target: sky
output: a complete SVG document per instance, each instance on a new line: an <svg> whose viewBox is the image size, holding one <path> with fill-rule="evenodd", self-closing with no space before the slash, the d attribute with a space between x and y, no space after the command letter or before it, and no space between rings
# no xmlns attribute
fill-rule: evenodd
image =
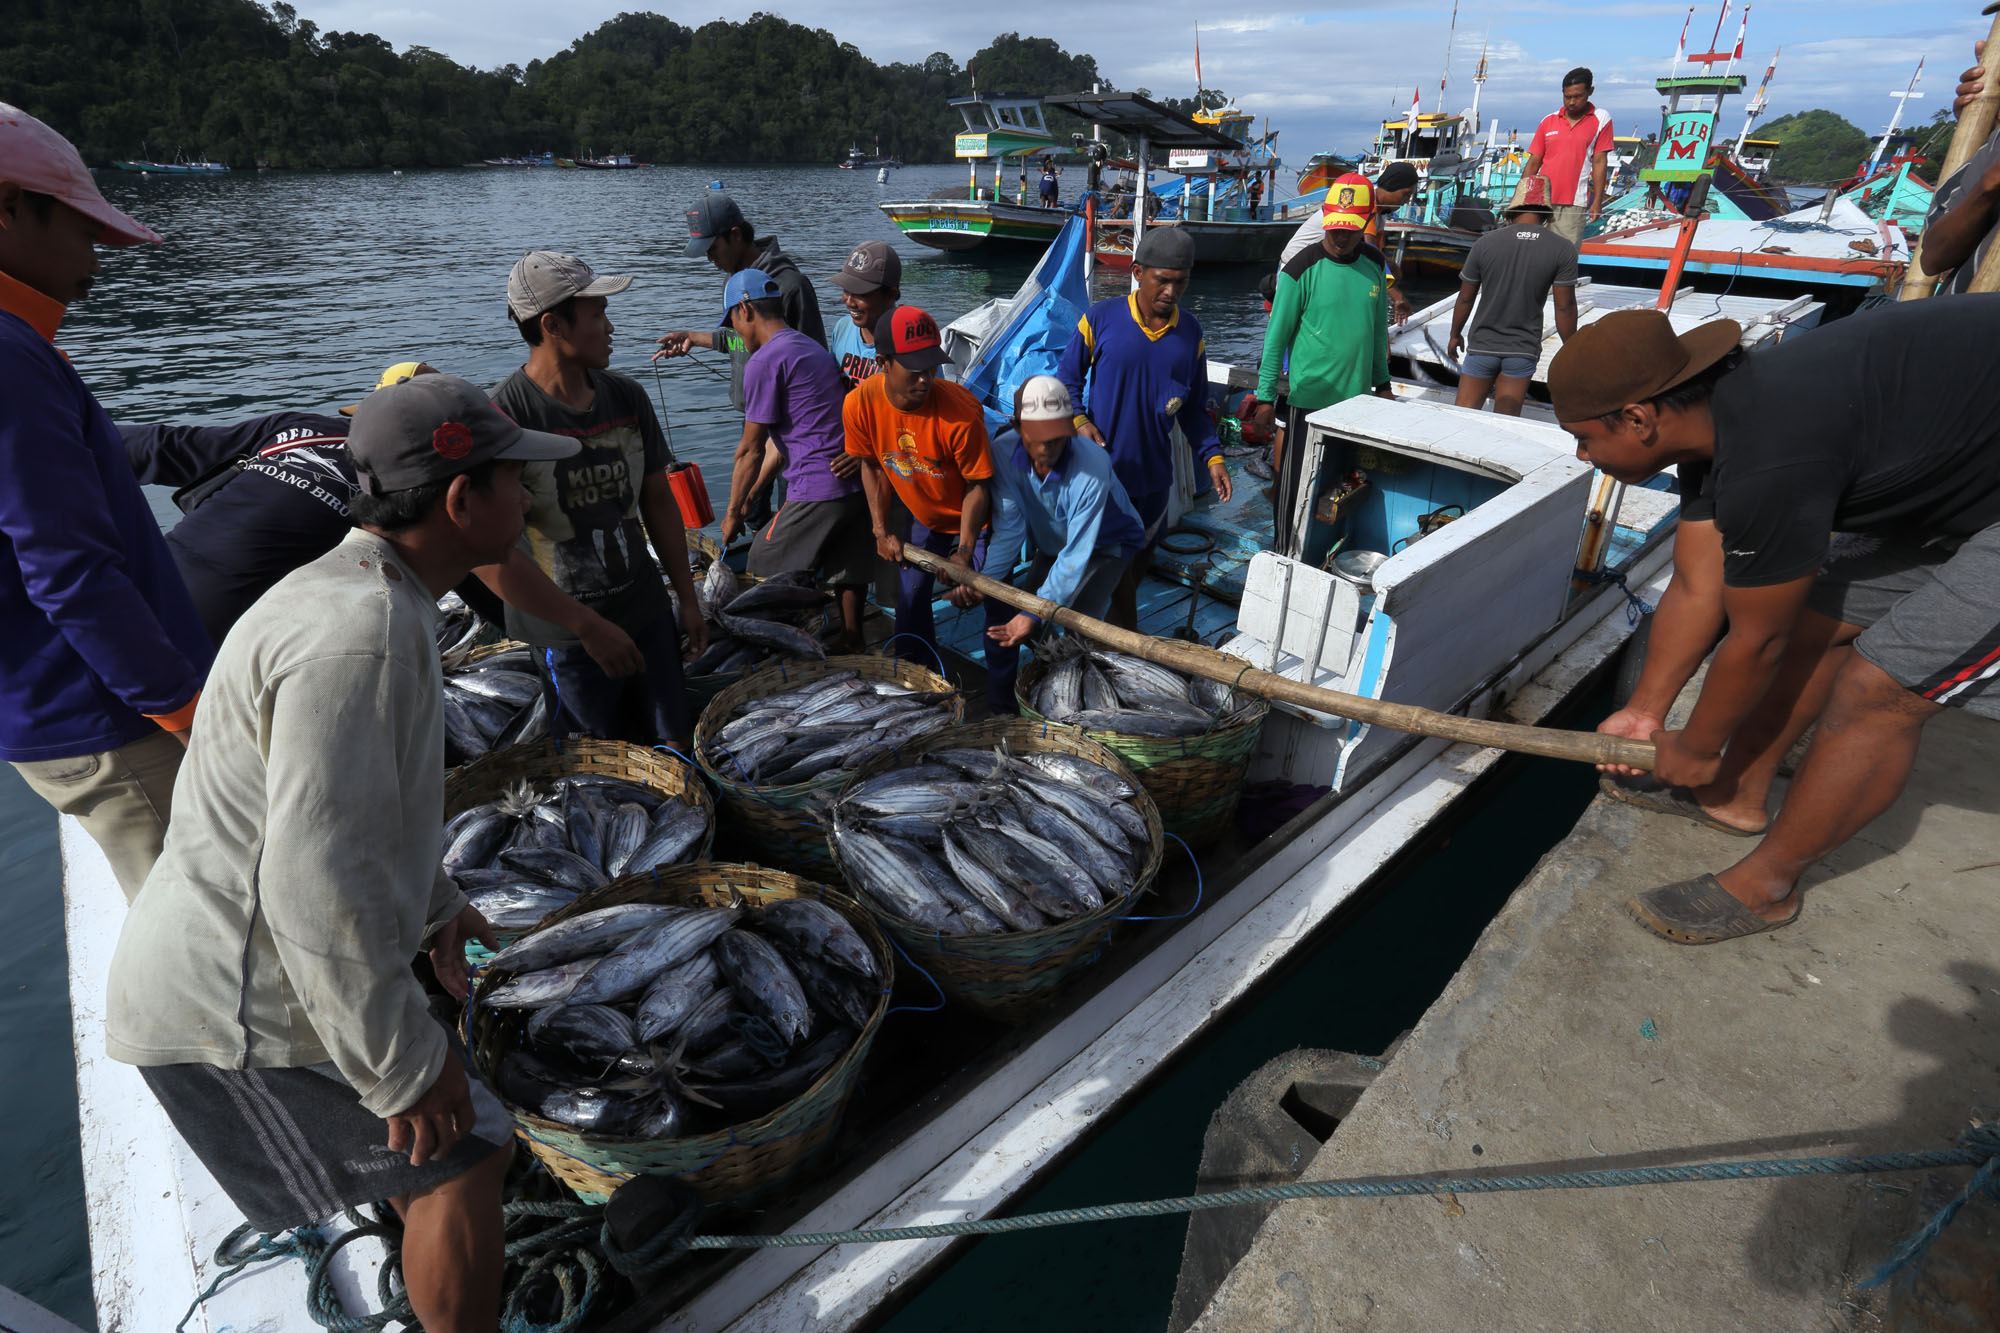
<svg viewBox="0 0 2000 1333"><path fill-rule="evenodd" d="M1474 67L1486 47L1490 76L1480 101L1480 120L1527 133L1560 102L1560 78L1575 65L1594 70L1598 104L1610 110L1620 131L1657 129L1660 100L1651 83L1667 72L1688 8L1685 3L1580 3L1575 0L1461 0L1454 32L1451 0L1333 0L1332 4L1197 5L1175 0L1100 0L1079 32L1073 0L1011 0L1003 22L982 5L766 0L762 4L706 8L697 0L667 15L688 26L765 11L832 33L878 62L919 61L936 50L961 63L1003 30L1052 37L1071 52L1089 52L1114 84L1171 96L1192 93L1197 22L1204 79L1282 131L1279 154L1296 166L1317 151L1352 152L1367 145L1382 117L1403 114L1420 88L1426 112L1439 109L1438 82L1451 52L1446 109L1463 112L1471 103ZM1817 107L1836 111L1872 135L1881 133L1922 58L1922 81L1904 122L1924 122L1951 98L1958 72L1972 62L1971 43L1989 27L1971 0L1753 0L1742 63L1750 85L1725 108L1721 130L1733 138L1774 48L1783 46L1766 118ZM547 58L623 9L646 7L643 0L477 0L419 0L414 5L362 0L302 0L299 10L325 30L372 31L400 48L419 43L481 69ZM1721 0L1703 0L1688 29L1689 50L1707 50ZM1717 46L1732 49L1743 9L1732 7Z"/></svg>

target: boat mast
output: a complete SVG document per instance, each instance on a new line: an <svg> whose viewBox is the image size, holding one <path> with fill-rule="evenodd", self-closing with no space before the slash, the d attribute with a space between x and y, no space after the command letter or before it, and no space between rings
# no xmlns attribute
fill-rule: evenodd
<svg viewBox="0 0 2000 1333"><path fill-rule="evenodd" d="M1781 45L1773 55L1757 92L1747 108L1746 120L1733 149L1733 156L1741 161L1748 136L1755 121L1766 109L1768 88L1782 51Z"/></svg>
<svg viewBox="0 0 2000 1333"><path fill-rule="evenodd" d="M1924 62L1922 57L1907 88L1899 93L1892 91L1891 96L1897 98L1897 108L1861 175L1862 179L1866 179L1874 174L1891 140L1899 128L1908 101L1921 98L1925 95L1917 90Z"/></svg>

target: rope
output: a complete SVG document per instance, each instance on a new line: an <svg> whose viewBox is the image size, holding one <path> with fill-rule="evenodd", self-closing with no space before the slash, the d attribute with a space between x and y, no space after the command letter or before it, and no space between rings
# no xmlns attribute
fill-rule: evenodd
<svg viewBox="0 0 2000 1333"><path fill-rule="evenodd" d="M1642 616L1652 614L1655 608L1647 604L1628 587L1625 574L1621 571L1594 571L1578 568L1573 571L1573 576L1580 581L1592 585L1615 585L1626 600L1626 616L1628 625L1636 625Z"/></svg>

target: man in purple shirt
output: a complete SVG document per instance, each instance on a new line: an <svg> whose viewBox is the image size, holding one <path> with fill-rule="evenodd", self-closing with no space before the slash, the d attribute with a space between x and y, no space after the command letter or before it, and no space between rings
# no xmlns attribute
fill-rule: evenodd
<svg viewBox="0 0 2000 1333"><path fill-rule="evenodd" d="M733 464L729 502L720 527L725 546L744 528L744 511L781 468L787 484L785 504L753 537L747 569L758 576L813 569L838 593L843 626L839 649L859 651L862 592L871 576L873 553L871 520L857 475L859 460L846 453L842 408L847 386L838 363L824 347L786 324L778 282L754 267L732 275L726 287L722 327L735 331L752 352L744 370L745 427Z"/></svg>

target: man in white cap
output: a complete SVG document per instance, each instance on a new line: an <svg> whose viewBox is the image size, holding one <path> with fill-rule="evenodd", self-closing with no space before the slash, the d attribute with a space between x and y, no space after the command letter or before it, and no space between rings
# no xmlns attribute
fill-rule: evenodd
<svg viewBox="0 0 2000 1333"><path fill-rule="evenodd" d="M106 202L74 148L51 128L12 106L0 104L0 440L0 753L51 806L76 818L100 846L128 899L135 895L160 852L177 768L212 651L207 636L127 459L118 430L53 341L67 307L87 294L99 269L95 246L158 243L160 237Z"/></svg>
<svg viewBox="0 0 2000 1333"><path fill-rule="evenodd" d="M672 581L692 657L706 648L706 629L693 586L683 521L668 475L674 460L648 395L634 379L609 371L613 332L606 299L629 288L630 277L599 277L580 258L537 250L517 261L508 280L508 309L530 351L528 361L492 391L495 403L518 424L576 439L583 448L572 458L530 465L524 477L534 501L527 520L526 548L546 580L519 577L519 566L501 565L489 584L507 604L507 634L541 649L553 729L558 735L583 733L646 744L688 744L692 729L681 664L683 652L660 565Z"/></svg>
<svg viewBox="0 0 2000 1333"><path fill-rule="evenodd" d="M513 1127L503 1105L474 1078L410 965L425 950L440 982L461 1000L467 993L466 941L492 939L488 925L437 863L444 812L445 737L435 601L475 568L500 562L518 541L529 504L522 468L576 456L576 441L520 429L465 379L429 374L376 391L357 409L347 447L362 484L351 502L357 530L332 551L286 577L239 620L220 653L196 725L165 850L130 912L109 970L105 1050L140 1070L177 1130L254 1227L276 1233L330 1217L345 1208L387 1197L406 1223L401 1250L404 1284L416 1316L430 1333L492 1333L498 1324L504 1251L501 1197Z"/></svg>
<svg viewBox="0 0 2000 1333"><path fill-rule="evenodd" d="M1086 616L1102 619L1129 564L1145 543L1145 531L1104 447L1076 434L1074 405L1066 387L1054 376L1038 375L1028 378L1016 392L1013 425L996 436L992 444L994 521L983 572ZM1018 670L1018 648L1041 624L1038 617L989 598L986 610L988 705L993 714L1017 713L1012 689ZM1026 568L1013 575L1025 548Z"/></svg>

